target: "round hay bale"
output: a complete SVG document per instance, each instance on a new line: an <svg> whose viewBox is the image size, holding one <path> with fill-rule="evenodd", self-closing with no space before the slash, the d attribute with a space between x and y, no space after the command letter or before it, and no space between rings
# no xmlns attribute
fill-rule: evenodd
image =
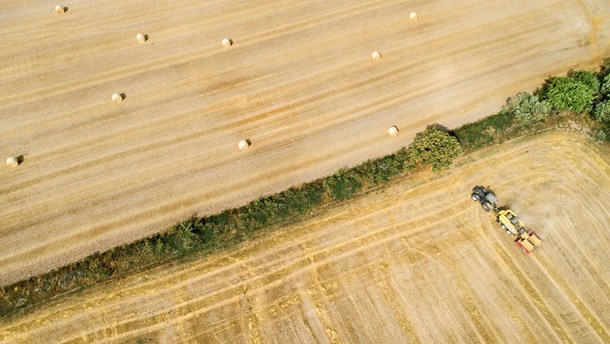
<svg viewBox="0 0 610 344"><path fill-rule="evenodd" d="M15 157L8 157L6 161L6 165L11 168L17 167L19 164L18 159Z"/></svg>
<svg viewBox="0 0 610 344"><path fill-rule="evenodd" d="M397 127L395 126L393 126L388 129L388 134L393 137L397 135L399 131Z"/></svg>
<svg viewBox="0 0 610 344"><path fill-rule="evenodd" d="M410 19L414 21L418 19L418 14L415 12L411 12L409 16Z"/></svg>
<svg viewBox="0 0 610 344"><path fill-rule="evenodd" d="M238 143L238 147L240 150L244 150L248 148L251 144L250 140L248 139L244 140L242 140Z"/></svg>
<svg viewBox="0 0 610 344"><path fill-rule="evenodd" d="M223 47L227 48L231 46L232 46L233 43L231 39L227 38L223 38L221 42Z"/></svg>
<svg viewBox="0 0 610 344"><path fill-rule="evenodd" d="M60 5L56 5L54 11L58 14L63 14L65 12L65 8L64 7Z"/></svg>
<svg viewBox="0 0 610 344"><path fill-rule="evenodd" d="M381 57L381 53L378 51L374 51L371 55L372 59L376 61L380 59Z"/></svg>
<svg viewBox="0 0 610 344"><path fill-rule="evenodd" d="M143 43L146 42L146 35L142 34L143 33L139 33L136 35L136 39L139 43Z"/></svg>
<svg viewBox="0 0 610 344"><path fill-rule="evenodd" d="M123 100L123 99L122 95L117 93L113 93L112 96L112 101L117 104L122 102Z"/></svg>

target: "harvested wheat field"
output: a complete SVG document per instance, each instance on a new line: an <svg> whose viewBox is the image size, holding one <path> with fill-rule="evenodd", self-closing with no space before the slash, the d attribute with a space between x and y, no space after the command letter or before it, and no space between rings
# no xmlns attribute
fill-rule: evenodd
<svg viewBox="0 0 610 344"><path fill-rule="evenodd" d="M162 267L92 288L0 325L0 334L10 342L30 342L43 337L49 342L92 342L168 343L189 342L212 343L385 343L408 342L447 343L451 342L610 343L610 275L607 263L610 259L610 155L577 133L549 133L497 146L463 158L445 174L426 182L422 176L402 180L389 187L332 209L301 224L264 233L231 251L195 261ZM543 239L543 247L526 256L469 195L472 185L489 184L500 198L502 205L509 205Z"/></svg>
<svg viewBox="0 0 610 344"><path fill-rule="evenodd" d="M610 4L604 0L575 1L483 0L455 1L193 1L67 1L57 9L47 1L2 0L0 8L0 151L4 158L23 155L23 161L16 169L0 168L0 285L4 285L162 230L189 216L209 214L323 176L337 169L389 153L408 143L415 133L434 122L451 127L494 113L508 96L540 84L548 75L562 73L571 68L595 68L609 48ZM392 139L385 131L397 125L401 135ZM252 143L247 150L237 148L242 139ZM373 51L380 52L380 60L370 58ZM414 10L418 20L409 19Z"/></svg>

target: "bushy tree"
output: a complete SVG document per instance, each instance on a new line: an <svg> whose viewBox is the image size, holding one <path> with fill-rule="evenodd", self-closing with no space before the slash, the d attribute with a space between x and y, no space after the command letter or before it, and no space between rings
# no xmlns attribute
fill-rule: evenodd
<svg viewBox="0 0 610 344"><path fill-rule="evenodd" d="M407 167L412 168L429 165L436 171L440 170L450 165L455 158L462 154L463 148L457 139L453 136L443 131L432 128L427 128L424 132L417 135L414 140L407 149Z"/></svg>
<svg viewBox="0 0 610 344"><path fill-rule="evenodd" d="M508 99L502 111L507 111L513 113L518 123L523 126L528 126L541 121L550 113L551 107L547 101L540 101L538 96L526 92L522 92Z"/></svg>
<svg viewBox="0 0 610 344"><path fill-rule="evenodd" d="M564 111L572 111L578 113L591 110L593 101L595 97L594 91L588 86L579 81L569 77L552 77L546 84L542 92L543 99L546 99L554 109L561 112Z"/></svg>
<svg viewBox="0 0 610 344"><path fill-rule="evenodd" d="M594 93L595 96L599 93L601 84L596 74L590 71L580 70L575 71L570 71L567 76L589 87Z"/></svg>

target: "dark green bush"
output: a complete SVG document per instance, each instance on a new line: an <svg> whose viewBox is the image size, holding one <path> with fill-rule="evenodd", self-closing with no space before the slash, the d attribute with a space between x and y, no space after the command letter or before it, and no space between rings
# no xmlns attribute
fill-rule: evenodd
<svg viewBox="0 0 610 344"><path fill-rule="evenodd" d="M417 134L412 144L407 149L408 163L407 168L411 169L421 166L431 165L433 170L438 171L450 165L455 158L462 154L463 150L458 140L453 136L446 132L432 128L428 128L423 133Z"/></svg>
<svg viewBox="0 0 610 344"><path fill-rule="evenodd" d="M592 115L595 120L599 122L606 122L610 121L610 100L606 100L596 105Z"/></svg>
<svg viewBox="0 0 610 344"><path fill-rule="evenodd" d="M341 201L351 198L362 188L361 182L356 179L347 169L342 169L337 173L324 179L323 184L328 191L331 197L336 200Z"/></svg>
<svg viewBox="0 0 610 344"><path fill-rule="evenodd" d="M568 72L567 76L587 86L592 90L594 95L596 95L599 93L601 84L596 73L590 71L580 70L572 71Z"/></svg>
<svg viewBox="0 0 610 344"><path fill-rule="evenodd" d="M559 112L570 111L577 113L588 112L592 109L593 100L595 99L595 93L590 87L576 80L569 77L553 77L546 83L542 91L542 99L548 100L552 107Z"/></svg>

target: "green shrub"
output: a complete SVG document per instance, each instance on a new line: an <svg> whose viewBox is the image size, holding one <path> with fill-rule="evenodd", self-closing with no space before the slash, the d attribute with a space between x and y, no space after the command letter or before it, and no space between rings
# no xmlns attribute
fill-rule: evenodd
<svg viewBox="0 0 610 344"><path fill-rule="evenodd" d="M528 126L543 121L550 112L551 108L548 102L539 100L538 96L526 92L522 92L508 99L502 110L514 113L516 121L522 126Z"/></svg>
<svg viewBox="0 0 610 344"><path fill-rule="evenodd" d="M583 112L587 112L591 110L592 104L595 97L594 91L588 86L576 80L569 77L552 77L545 85L542 92L543 99L547 99L553 108L559 112L570 111L578 113Z"/></svg>
<svg viewBox="0 0 610 344"><path fill-rule="evenodd" d="M423 133L417 134L414 140L407 149L408 160L407 167L410 169L422 166L431 165L435 172L449 166L455 158L462 154L463 150L458 140L453 136L446 132L432 128L428 128Z"/></svg>
<svg viewBox="0 0 610 344"><path fill-rule="evenodd" d="M593 112L593 117L596 121L601 122L606 122L610 121L610 99L605 101L597 104Z"/></svg>
<svg viewBox="0 0 610 344"><path fill-rule="evenodd" d="M570 71L567 75L571 78L589 87L594 93L595 96L599 93L601 85L597 75L594 72L582 70L575 71Z"/></svg>
<svg viewBox="0 0 610 344"><path fill-rule="evenodd" d="M289 206L297 211L303 213L312 210L323 202L324 189L320 180L308 183L299 188L294 189L299 193L294 195L294 199L289 202Z"/></svg>
<svg viewBox="0 0 610 344"><path fill-rule="evenodd" d="M342 201L353 197L356 193L356 192L362 188L362 184L346 169L342 169L337 173L331 176L324 179L323 184L328 191L331 197L336 200Z"/></svg>

